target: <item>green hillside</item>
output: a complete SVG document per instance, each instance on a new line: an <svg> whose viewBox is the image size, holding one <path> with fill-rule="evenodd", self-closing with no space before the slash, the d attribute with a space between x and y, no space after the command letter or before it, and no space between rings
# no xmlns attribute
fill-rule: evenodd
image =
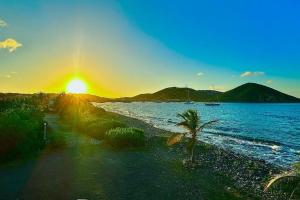
<svg viewBox="0 0 300 200"><path fill-rule="evenodd" d="M150 94L141 94L133 97L124 99L123 97L123 100L139 101L200 101L206 101L211 98L217 94L221 94L221 92L210 90L196 90L188 88L184 88L170 87L171 88L166 88L157 92Z"/></svg>
<svg viewBox="0 0 300 200"><path fill-rule="evenodd" d="M262 103L264 102L269 103L282 103L287 102L291 103L296 102L300 102L300 99L297 98L283 93L269 87L262 85L254 83L247 83L245 84L240 86L226 92L219 96L219 100L222 102L250 102L257 103L255 102ZM211 99L216 101L216 98Z"/></svg>

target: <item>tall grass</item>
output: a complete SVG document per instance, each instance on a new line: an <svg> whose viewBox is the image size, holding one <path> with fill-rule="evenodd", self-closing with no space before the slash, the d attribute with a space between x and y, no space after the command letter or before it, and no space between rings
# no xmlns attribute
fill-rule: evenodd
<svg viewBox="0 0 300 200"><path fill-rule="evenodd" d="M129 127L131 128L117 128L109 130L106 134L106 139L109 144L114 147L120 148L125 147L140 147L144 145L145 143L145 138L144 131L140 129Z"/></svg>

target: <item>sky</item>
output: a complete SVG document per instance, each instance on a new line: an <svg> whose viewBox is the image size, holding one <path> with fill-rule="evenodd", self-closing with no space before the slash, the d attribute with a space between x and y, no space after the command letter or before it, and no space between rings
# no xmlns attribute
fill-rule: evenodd
<svg viewBox="0 0 300 200"><path fill-rule="evenodd" d="M141 93L153 92L171 86L227 91L244 83L251 82L263 84L289 94L300 97L300 2L295 0L278 1L270 0L233 1L229 0L219 1L209 0L199 1L153 0L149 1L131 0L50 0L0 0L0 92L20 92L24 93L47 92L63 92L70 80L78 77L86 82L90 93L108 97L132 96Z"/></svg>

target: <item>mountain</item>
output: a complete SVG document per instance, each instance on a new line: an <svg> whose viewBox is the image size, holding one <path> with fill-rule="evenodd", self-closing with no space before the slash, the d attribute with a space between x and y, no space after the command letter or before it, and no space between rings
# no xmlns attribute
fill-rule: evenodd
<svg viewBox="0 0 300 200"><path fill-rule="evenodd" d="M182 101L196 101L200 102L201 101L205 101L213 97L218 94L221 94L221 92L210 90L196 90L189 88L185 88L169 87L171 88L166 88L157 92L149 94L141 94L133 97L121 98L115 100L120 101L175 101L173 102Z"/></svg>
<svg viewBox="0 0 300 200"><path fill-rule="evenodd" d="M210 90L196 90L188 88L184 88L172 87L166 88L154 93L142 94L132 97L128 97L106 100L111 101L120 101L124 102L141 101L145 101L168 102L172 101L177 102L187 101L204 102L230 102L265 103L293 103L300 102L300 99L283 93L269 87L262 85L254 83L247 83L233 89L223 93L218 91Z"/></svg>
<svg viewBox="0 0 300 200"><path fill-rule="evenodd" d="M300 102L300 99L297 98L283 93L269 87L262 85L254 83L247 83L226 92L219 96L219 100L222 102L240 102L261 103L291 103ZM211 100L216 100L216 98L212 98Z"/></svg>
<svg viewBox="0 0 300 200"><path fill-rule="evenodd" d="M89 94L74 94L72 95L76 95L75 96L87 101L92 102L96 102L100 103L113 101L113 99L102 97L100 97L95 95Z"/></svg>

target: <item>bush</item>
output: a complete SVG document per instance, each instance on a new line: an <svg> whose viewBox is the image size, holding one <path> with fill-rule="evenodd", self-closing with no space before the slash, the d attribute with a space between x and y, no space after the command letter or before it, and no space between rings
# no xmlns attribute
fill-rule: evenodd
<svg viewBox="0 0 300 200"><path fill-rule="evenodd" d="M126 127L128 126L124 123L116 120L100 119L96 119L98 120L91 121L90 123L86 125L86 129L85 132L87 135L96 139L104 139L105 137L105 133L111 129L117 128L120 127Z"/></svg>
<svg viewBox="0 0 300 200"><path fill-rule="evenodd" d="M43 134L43 113L38 109L32 106L23 107L24 108L18 108L8 109L0 113L0 156L1 160L11 159L17 157L21 157L23 156L39 150L44 147Z"/></svg>
<svg viewBox="0 0 300 200"><path fill-rule="evenodd" d="M115 147L139 147L144 145L145 144L145 140L144 131L140 129L129 127L131 128L118 128L112 129L106 133L106 139L109 144Z"/></svg>

